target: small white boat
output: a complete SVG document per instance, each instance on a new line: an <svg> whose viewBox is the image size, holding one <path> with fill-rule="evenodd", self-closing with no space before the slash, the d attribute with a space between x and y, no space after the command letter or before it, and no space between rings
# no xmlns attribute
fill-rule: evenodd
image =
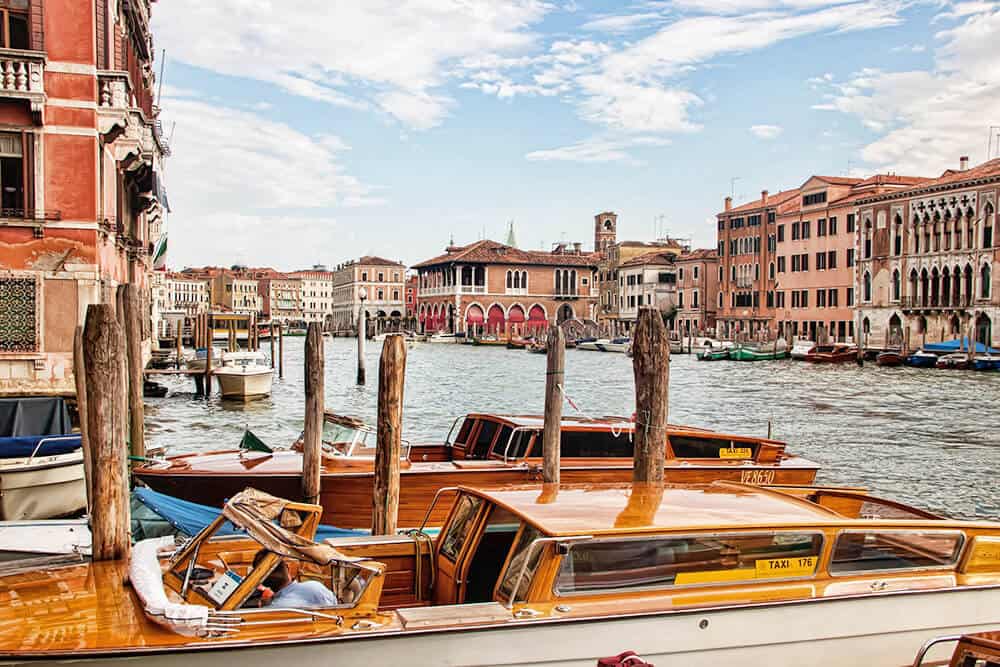
<svg viewBox="0 0 1000 667"><path fill-rule="evenodd" d="M789 355L792 359L804 360L809 353L816 345L813 341L801 339L796 339L793 344L792 348Z"/></svg>
<svg viewBox="0 0 1000 667"><path fill-rule="evenodd" d="M272 386L273 370L267 362L264 354L258 351L223 352L222 359L222 366L213 370L213 374L218 380L222 398L247 399L261 397L270 395Z"/></svg>
<svg viewBox="0 0 1000 667"><path fill-rule="evenodd" d="M204 371L207 361L207 348L199 348L195 350L195 354L193 358L189 358L185 363L186 369L194 371ZM213 347L213 366L218 366L223 355L223 348L217 347Z"/></svg>
<svg viewBox="0 0 1000 667"><path fill-rule="evenodd" d="M601 339L590 341L579 342L576 349L593 351L610 352L625 353L630 349L631 343L630 339L626 338L617 338L613 339Z"/></svg>
<svg viewBox="0 0 1000 667"><path fill-rule="evenodd" d="M0 438L0 520L29 520L68 516L86 509L86 489L79 433L55 436L31 436Z"/></svg>
<svg viewBox="0 0 1000 667"><path fill-rule="evenodd" d="M427 337L426 342L431 343L454 343L461 342L461 339L453 333L447 333L439 332Z"/></svg>

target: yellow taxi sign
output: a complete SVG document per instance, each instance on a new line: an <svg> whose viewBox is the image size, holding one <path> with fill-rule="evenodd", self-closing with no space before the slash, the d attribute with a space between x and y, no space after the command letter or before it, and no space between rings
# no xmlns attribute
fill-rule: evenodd
<svg viewBox="0 0 1000 667"><path fill-rule="evenodd" d="M817 555L805 557L778 558L768 559L759 559L755 561L756 578L789 577L804 576L814 574L818 559Z"/></svg>
<svg viewBox="0 0 1000 667"><path fill-rule="evenodd" d="M719 459L747 459L752 458L752 449L748 447L728 447L728 448L719 448Z"/></svg>

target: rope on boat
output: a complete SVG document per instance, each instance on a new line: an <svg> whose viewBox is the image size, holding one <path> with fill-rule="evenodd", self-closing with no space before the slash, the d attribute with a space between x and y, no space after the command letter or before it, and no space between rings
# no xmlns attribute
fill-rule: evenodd
<svg viewBox="0 0 1000 667"><path fill-rule="evenodd" d="M560 392L568 404L578 413L587 420L593 422L598 422L599 420L580 409L578 406L566 392L561 383L557 383L557 387ZM623 431L618 425L617 420L609 420L610 431L613 437L617 438L621 436ZM629 431L629 439L632 440L632 435Z"/></svg>

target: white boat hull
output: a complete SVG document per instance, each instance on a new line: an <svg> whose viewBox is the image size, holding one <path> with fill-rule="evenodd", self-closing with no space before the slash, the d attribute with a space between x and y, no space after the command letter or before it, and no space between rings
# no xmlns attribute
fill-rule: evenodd
<svg viewBox="0 0 1000 667"><path fill-rule="evenodd" d="M222 368L214 371L213 375L218 381L221 394L223 398L233 398L246 399L267 396L271 394L273 374L270 369L256 369L244 372L234 369Z"/></svg>
<svg viewBox="0 0 1000 667"><path fill-rule="evenodd" d="M8 521L0 521L0 562L13 559L74 554L89 554L91 550L92 538L87 518L63 519Z"/></svg>
<svg viewBox="0 0 1000 667"><path fill-rule="evenodd" d="M67 516L86 509L86 487L84 475L82 451L78 450L67 454L36 457L32 459L0 459L0 520L8 521L42 519Z"/></svg>
<svg viewBox="0 0 1000 667"><path fill-rule="evenodd" d="M629 343L613 343L609 341L603 341L602 340L579 343L576 349L594 351L608 352L625 353L629 348Z"/></svg>
<svg viewBox="0 0 1000 667"><path fill-rule="evenodd" d="M241 667L272 667L276 664L316 667L336 665L544 665L548 667L593 666L597 659L631 649L653 664L692 667L718 667L728 665L794 665L798 667L839 667L853 665L896 667L909 664L923 642L934 637L995 629L1000 605L1000 587L865 596L716 609L690 610L633 616L556 621L517 620L498 625L468 627L462 630L438 630L354 633L310 642L267 645L262 642L240 645L237 634L232 647L212 646L214 650L152 651L140 657L144 667L212 667L238 660ZM75 654L71 657L74 664L92 666L135 664L136 656ZM945 643L931 652L927 661L944 659L953 648ZM34 659L31 666L65 664L57 659ZM0 660L2 666L27 663L15 657Z"/></svg>

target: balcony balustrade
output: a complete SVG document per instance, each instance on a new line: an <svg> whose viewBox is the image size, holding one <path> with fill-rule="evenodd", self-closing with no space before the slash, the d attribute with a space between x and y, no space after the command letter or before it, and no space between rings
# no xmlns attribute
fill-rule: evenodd
<svg viewBox="0 0 1000 667"><path fill-rule="evenodd" d="M958 310L969 308L973 306L974 300L972 296L964 294L956 298L949 296L946 298L940 296L936 299L930 295L922 297L920 296L905 296L900 298L898 302L900 307L905 311Z"/></svg>
<svg viewBox="0 0 1000 667"><path fill-rule="evenodd" d="M45 54L41 52L12 49L0 49L0 95L7 98L25 99L29 102L32 114L40 120L45 101L44 74Z"/></svg>

